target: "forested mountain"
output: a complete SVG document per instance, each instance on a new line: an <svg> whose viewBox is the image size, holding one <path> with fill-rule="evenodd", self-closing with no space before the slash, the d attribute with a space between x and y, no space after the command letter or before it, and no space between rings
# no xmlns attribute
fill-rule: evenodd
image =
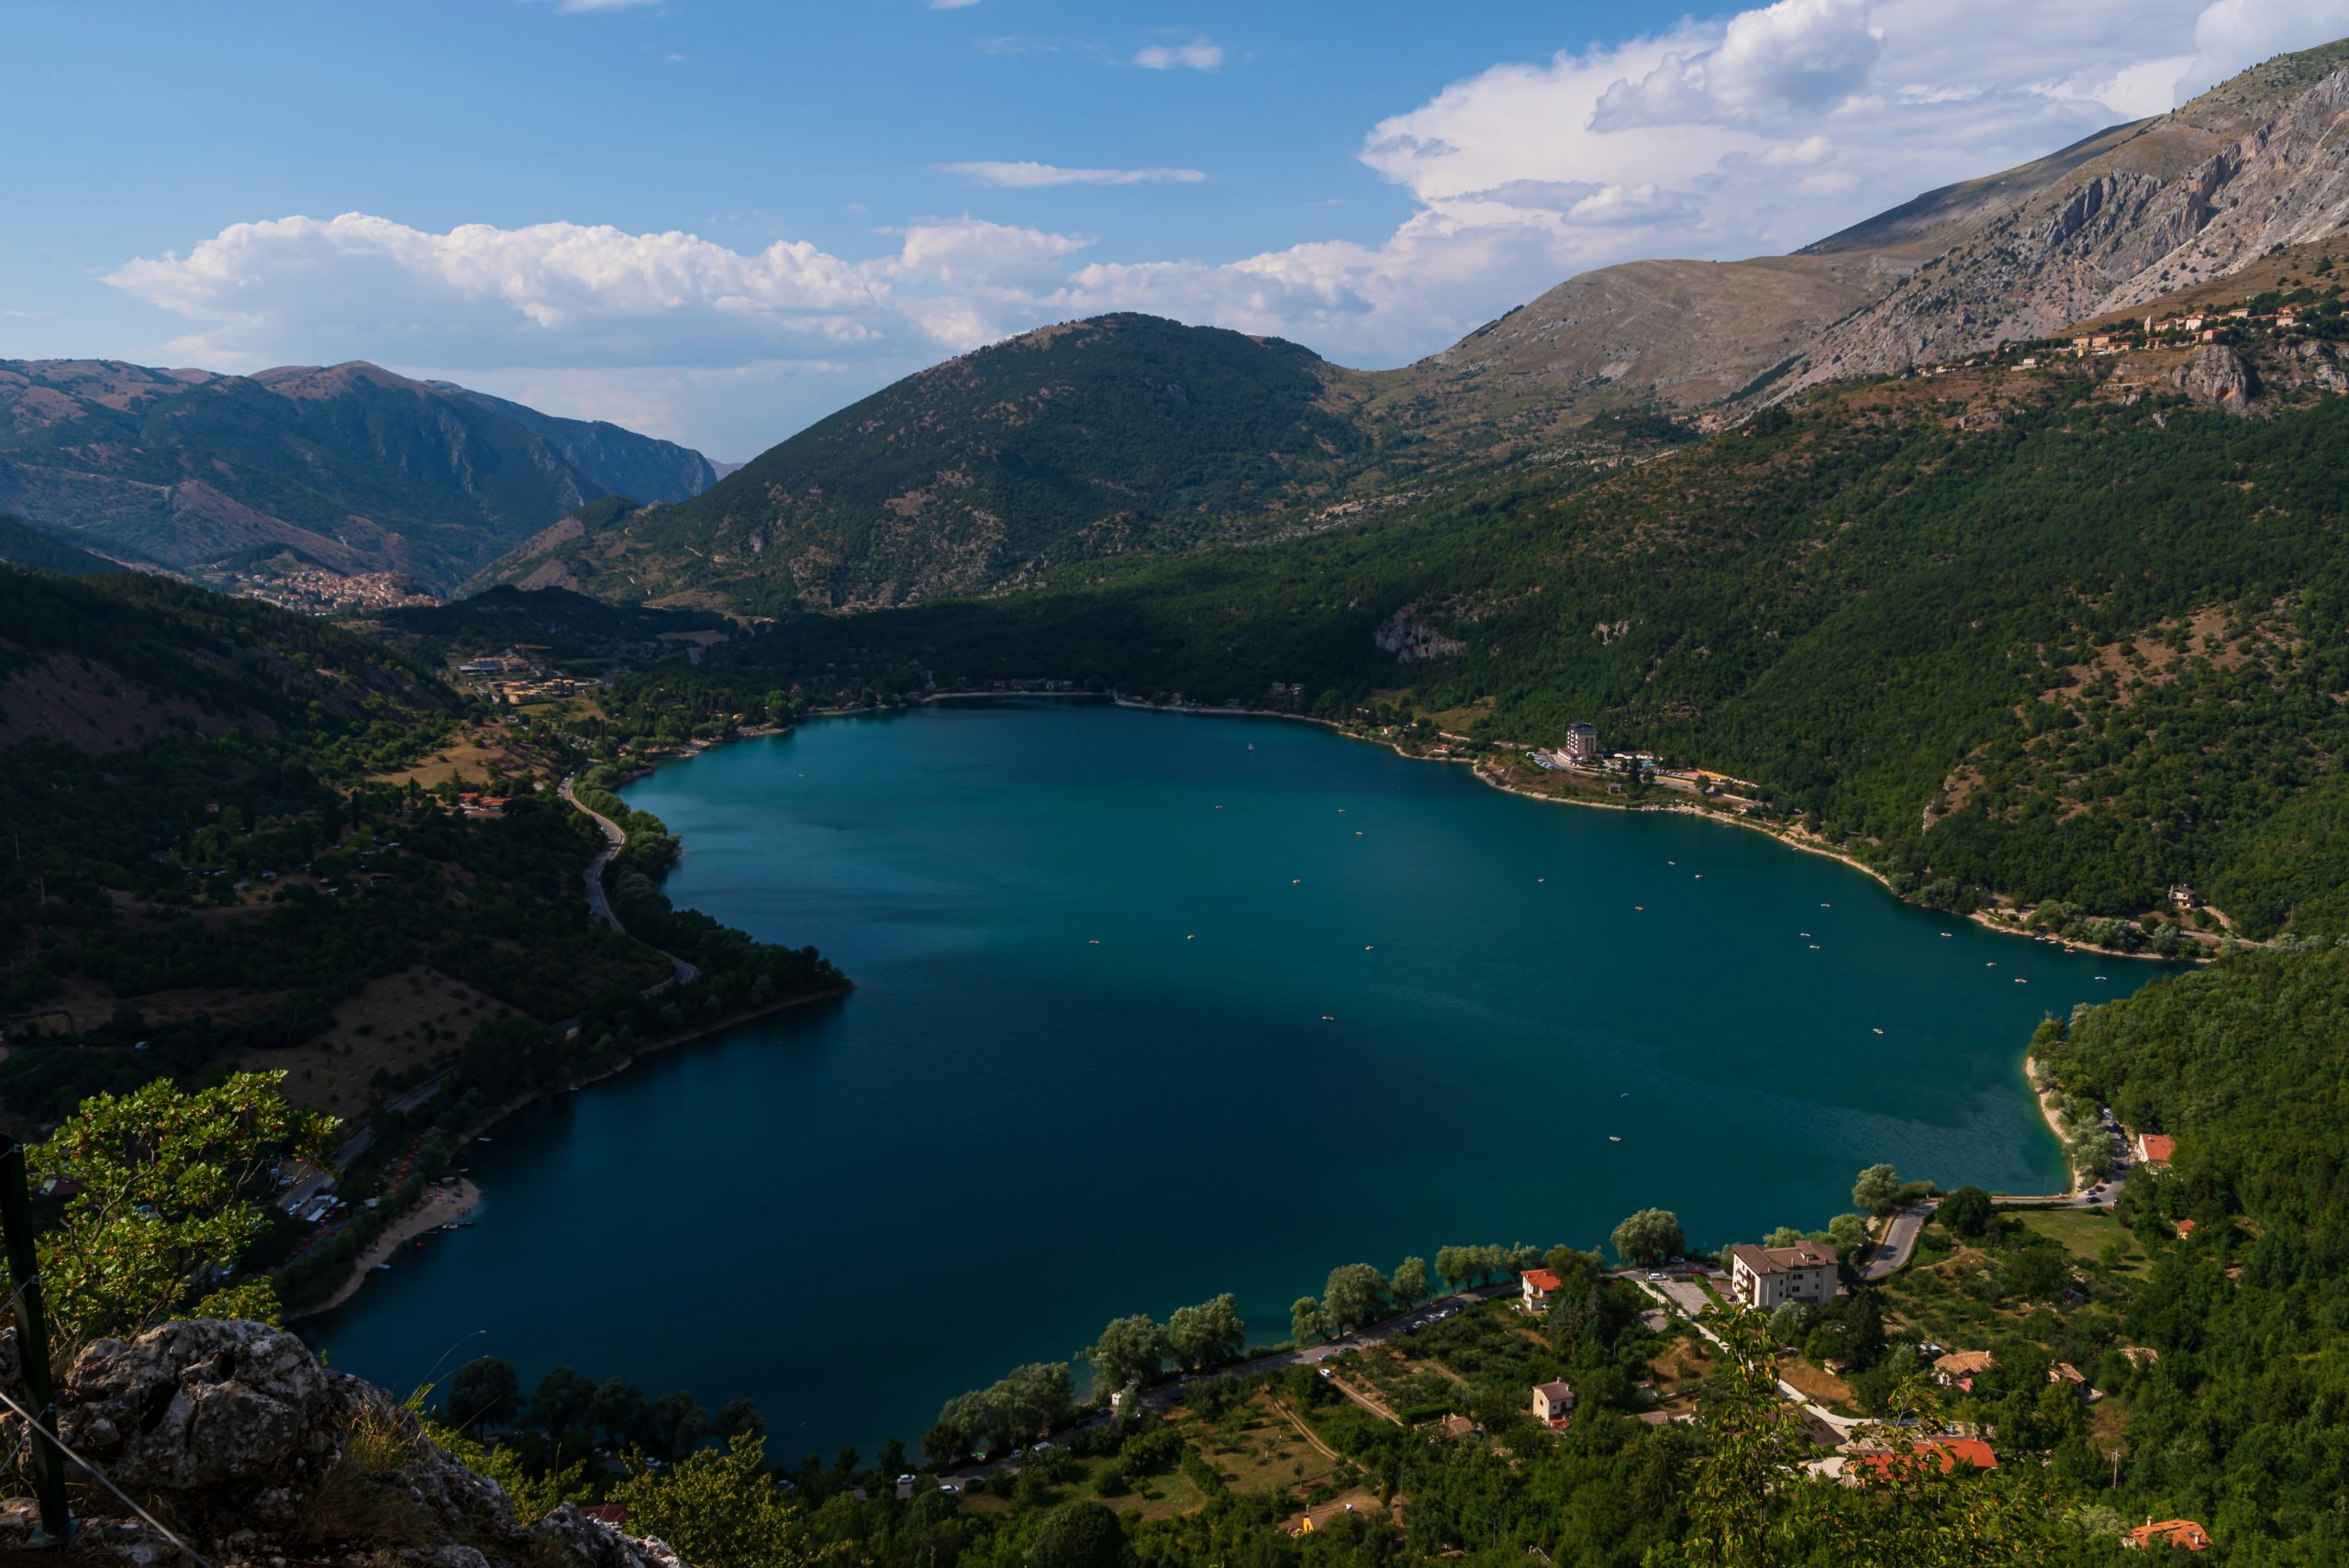
<svg viewBox="0 0 2349 1568"><path fill-rule="evenodd" d="M1395 372L1348 372L1294 345L1129 315L1033 331L908 378L775 447L688 506L566 520L494 564L478 582L562 585L626 600L671 599L740 610L862 610L1034 584L1067 563L1140 552L1175 553L1343 525L1410 493L1502 462L1532 460L1586 469L1829 381L1961 358L2240 271L2280 249L2323 239L2349 220L2349 174L2327 147L2349 98L2348 43L2271 60L2167 115L2115 128L2021 167L1929 193L1791 255L1725 263L1648 260L1571 279L1431 358Z"/></svg>
<svg viewBox="0 0 2349 1568"><path fill-rule="evenodd" d="M715 471L697 452L604 425L558 418L442 383L417 383L360 361L330 367L286 367L241 377L96 361L0 361L0 508L108 553L231 584L303 566L341 575L395 573L433 590L451 588L487 560L586 501L616 492L651 501L684 499L709 484Z"/></svg>
<svg viewBox="0 0 2349 1568"><path fill-rule="evenodd" d="M687 504L629 513L594 507L549 529L491 568L484 581L566 586L630 599L682 596L742 607L870 608L1030 582L1062 561L1186 546L1224 533L1246 537L1275 513L1330 498L1366 470L1375 450L1353 417L1364 380L1286 342L1130 314L1032 331L912 376L785 440Z"/></svg>
<svg viewBox="0 0 2349 1568"><path fill-rule="evenodd" d="M0 562L80 576L123 570L114 562L72 545L15 517L0 513Z"/></svg>
<svg viewBox="0 0 2349 1568"><path fill-rule="evenodd" d="M0 813L13 835L0 874L0 1122L17 1129L62 1114L96 1089L129 1089L161 1075L192 1084L238 1066L295 1072L296 1100L358 1118L407 1084L454 1070L447 1094L407 1133L456 1125L529 1087L609 1067L643 1042L841 981L813 951L772 949L669 904L655 884L674 840L639 817L611 895L635 932L690 959L693 979L675 984L669 958L596 921L579 879L604 843L599 831L553 791L553 776L616 757L627 730L599 719L560 743L485 712L383 641L322 620L145 573L79 577L0 566ZM357 1236L309 1271L330 1290L349 1268ZM595 608L635 627L676 619Z"/></svg>

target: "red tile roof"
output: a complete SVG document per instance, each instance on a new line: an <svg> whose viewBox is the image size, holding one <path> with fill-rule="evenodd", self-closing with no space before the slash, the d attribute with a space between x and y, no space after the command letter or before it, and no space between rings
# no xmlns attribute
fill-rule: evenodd
<svg viewBox="0 0 2349 1568"><path fill-rule="evenodd" d="M1562 1284L1553 1273L1546 1269L1535 1269L1523 1272L1522 1278L1537 1291L1545 1293L1559 1289Z"/></svg>
<svg viewBox="0 0 2349 1568"><path fill-rule="evenodd" d="M2143 1157L2147 1163L2167 1163L2174 1156L2176 1140L2171 1135L2147 1133L2141 1136Z"/></svg>
<svg viewBox="0 0 2349 1568"><path fill-rule="evenodd" d="M2195 1551L2206 1551L2211 1543L2209 1535L2199 1523L2186 1519L2173 1519L2158 1522L2148 1520L2147 1524L2127 1530L2123 1540L2130 1545L2142 1547L2164 1543Z"/></svg>
<svg viewBox="0 0 2349 1568"><path fill-rule="evenodd" d="M1982 1472L1998 1469L1998 1461L1988 1442L1977 1438L1930 1438L1920 1440L1902 1470L1920 1469L1929 1461L1937 1461L1943 1473L1954 1472L1962 1462ZM1891 1479L1900 1473L1894 1466L1903 1457L1893 1452L1878 1451L1853 1454L1852 1464L1854 1468L1872 1471L1877 1479Z"/></svg>

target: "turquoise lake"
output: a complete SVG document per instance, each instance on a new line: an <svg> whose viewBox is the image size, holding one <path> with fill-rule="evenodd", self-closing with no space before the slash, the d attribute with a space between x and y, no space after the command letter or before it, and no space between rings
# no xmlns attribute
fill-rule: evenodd
<svg viewBox="0 0 2349 1568"><path fill-rule="evenodd" d="M668 765L627 791L685 840L671 895L767 940L821 948L860 983L858 993L649 1058L618 1078L534 1106L474 1149L480 1223L407 1252L342 1310L303 1326L339 1366L406 1391L444 1362L502 1353L531 1382L551 1365L762 1407L779 1458L921 1435L945 1397L1028 1361L1070 1356L1110 1318L1236 1292L1260 1339L1286 1336L1288 1304L1345 1262L1393 1264L1451 1241L1599 1244L1625 1213L1669 1207L1705 1249L1842 1213L1861 1165L2024 1193L2063 1185L2062 1162L2020 1071L2029 1034L2043 1014L2126 994L2155 970L1993 934L1898 902L1863 874L1753 833L1683 816L1574 809L1501 795L1458 767L1412 762L1311 726L1037 701L821 721Z"/></svg>

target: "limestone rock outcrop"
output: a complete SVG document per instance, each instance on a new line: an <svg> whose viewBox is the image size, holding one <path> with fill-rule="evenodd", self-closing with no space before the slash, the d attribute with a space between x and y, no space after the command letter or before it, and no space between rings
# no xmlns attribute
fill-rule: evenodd
<svg viewBox="0 0 2349 1568"><path fill-rule="evenodd" d="M83 1349L59 1383L59 1432L71 1451L148 1507L217 1566L292 1561L385 1561L387 1552L419 1568L685 1568L663 1544L632 1537L567 1505L526 1526L498 1485L471 1470L432 1442L415 1416L377 1387L323 1366L295 1335L250 1321L193 1320L164 1324L130 1340L99 1340ZM140 1568L173 1568L186 1559L166 1534L85 1485L75 1489L84 1518L80 1547ZM26 1546L38 1517L31 1498L0 1500L0 1555ZM25 1433L20 1418L0 1418L0 1445L12 1449ZM13 1336L1 1334L0 1367L14 1367Z"/></svg>
<svg viewBox="0 0 2349 1568"><path fill-rule="evenodd" d="M2260 390L2257 374L2233 348L2213 344L2198 348L2173 374L2178 385L2195 401L2210 404L2232 413L2242 414L2249 412L2251 402Z"/></svg>

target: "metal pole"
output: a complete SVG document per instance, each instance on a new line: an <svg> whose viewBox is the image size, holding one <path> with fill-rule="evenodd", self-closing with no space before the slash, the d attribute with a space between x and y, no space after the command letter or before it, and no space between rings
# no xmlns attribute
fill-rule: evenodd
<svg viewBox="0 0 2349 1568"><path fill-rule="evenodd" d="M17 1140L0 1133L0 1229L4 1229L9 1272L17 1287L15 1314L22 1370L41 1425L54 1431L59 1417L50 1360L49 1336L39 1276L24 1151ZM33 1542L37 1546L62 1547L70 1542L74 1529L67 1501L62 1457L55 1441L37 1428L31 1434L31 1457L41 1524Z"/></svg>

